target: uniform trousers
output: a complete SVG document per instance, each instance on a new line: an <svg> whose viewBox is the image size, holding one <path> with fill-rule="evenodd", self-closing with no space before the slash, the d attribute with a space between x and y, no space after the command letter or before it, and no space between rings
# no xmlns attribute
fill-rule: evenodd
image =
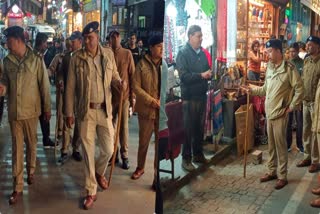
<svg viewBox="0 0 320 214"><path fill-rule="evenodd" d="M28 175L30 174L34 174L35 172L36 165L37 129L38 117L24 120L14 120L9 122L11 131L12 139L12 165L13 185L13 190L19 192L23 191L23 187L24 179L23 181L24 161L24 141L26 144L26 166Z"/></svg>
<svg viewBox="0 0 320 214"><path fill-rule="evenodd" d="M128 125L129 121L129 109L130 103L128 99L123 101L122 112L122 116L121 120L119 136L120 146L120 150L121 158L124 159L128 159L128 147L129 129ZM114 127L117 127L118 117L119 112L119 107L117 107L113 109L113 119Z"/></svg>
<svg viewBox="0 0 320 214"><path fill-rule="evenodd" d="M316 164L319 163L319 153L318 146L316 140L317 139L313 136L314 134L311 130L312 123L313 119L314 105L314 103L303 103L303 134L304 154L304 160L311 160L311 162Z"/></svg>
<svg viewBox="0 0 320 214"><path fill-rule="evenodd" d="M148 148L153 131L155 134L155 142L157 145L158 141L159 120L158 111L157 114L156 119L149 119L138 115L139 131L139 140L138 155L137 160L139 169L144 169L147 155ZM157 156L158 151L155 151L154 166L154 169L158 168L157 167ZM155 146L155 150L156 150L157 146Z"/></svg>
<svg viewBox="0 0 320 214"><path fill-rule="evenodd" d="M287 171L288 157L288 153L286 139L286 131L288 119L287 113L286 115L282 116L279 118L270 120L269 118L267 121L268 143L268 149L269 157L268 164L269 174L273 175L277 175L277 168L279 165L279 171L278 178L280 179L287 180Z"/></svg>
<svg viewBox="0 0 320 214"><path fill-rule="evenodd" d="M80 122L80 134L82 145L82 149L84 158L85 168L85 187L89 195L95 195L97 191L97 182L95 177L95 173L100 175L104 175L106 171L108 163L113 153L114 147L114 130L111 117L107 118L104 109L88 109L87 118ZM95 159L95 152L96 148L95 139L97 135L97 139L99 147L99 156Z"/></svg>

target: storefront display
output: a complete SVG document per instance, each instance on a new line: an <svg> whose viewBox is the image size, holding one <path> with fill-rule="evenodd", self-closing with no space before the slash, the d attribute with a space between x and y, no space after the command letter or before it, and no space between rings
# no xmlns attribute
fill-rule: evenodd
<svg viewBox="0 0 320 214"><path fill-rule="evenodd" d="M261 65L260 71L265 71L267 63L267 57L264 50L265 44L271 37L276 35L275 29L278 29L278 22L275 20L278 16L279 7L276 7L272 4L266 1L252 0L242 0L238 2L238 7L237 11L238 15L237 24L237 50L236 48L237 63L243 67L247 71L248 54L251 49L251 45L255 40L259 41L260 46L259 55L262 60Z"/></svg>

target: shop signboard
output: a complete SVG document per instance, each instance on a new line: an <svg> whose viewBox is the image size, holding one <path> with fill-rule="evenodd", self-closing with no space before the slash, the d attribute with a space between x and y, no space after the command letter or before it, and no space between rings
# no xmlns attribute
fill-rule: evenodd
<svg viewBox="0 0 320 214"><path fill-rule="evenodd" d="M315 13L320 14L320 9L319 11L320 5L320 0L301 0L301 3L308 7L315 12Z"/></svg>
<svg viewBox="0 0 320 214"><path fill-rule="evenodd" d="M83 11L86 12L90 12L95 10L99 10L100 8L100 6L101 0L85 0L83 3Z"/></svg>

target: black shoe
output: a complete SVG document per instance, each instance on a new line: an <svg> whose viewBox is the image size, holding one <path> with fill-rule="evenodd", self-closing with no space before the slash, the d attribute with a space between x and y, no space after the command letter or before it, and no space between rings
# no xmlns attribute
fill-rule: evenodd
<svg viewBox="0 0 320 214"><path fill-rule="evenodd" d="M122 168L126 170L128 170L130 168L129 161L127 158L123 158L125 159L122 159Z"/></svg>
<svg viewBox="0 0 320 214"><path fill-rule="evenodd" d="M81 152L73 152L72 155L73 159L79 162L82 161L82 157L80 153Z"/></svg>
<svg viewBox="0 0 320 214"><path fill-rule="evenodd" d="M65 163L66 162L68 158L68 154L66 153L61 153L61 156L59 160L58 161L58 162L63 163Z"/></svg>
<svg viewBox="0 0 320 214"><path fill-rule="evenodd" d="M47 149L54 148L55 146L54 142L50 139L48 141L43 143L44 148ZM59 143L55 144L58 145L58 144Z"/></svg>

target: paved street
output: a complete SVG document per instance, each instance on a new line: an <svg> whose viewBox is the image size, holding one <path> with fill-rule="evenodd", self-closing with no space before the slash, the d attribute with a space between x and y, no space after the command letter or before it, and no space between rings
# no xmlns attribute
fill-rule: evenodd
<svg viewBox="0 0 320 214"><path fill-rule="evenodd" d="M8 202L8 198L12 191L11 164L11 136L7 122L7 118L4 118L4 125L0 129L0 214L15 213L47 214L54 213L118 213L149 214L154 212L155 194L151 189L153 177L153 166L154 148L153 143L150 143L146 168L145 173L140 179L135 181L129 178L135 169L136 165L136 158L138 146L138 127L136 115L130 121L129 157L131 168L127 171L117 166L114 171L110 188L103 192L101 190L97 193L98 199L95 203L92 211L84 211L81 206L82 200L86 193L84 189L84 183L83 160L80 164L71 159L64 166L57 166L54 161L54 149L44 150L42 146L42 136L39 124L38 129L37 167L35 177L35 183L29 187L26 182L26 170L25 173L25 180L23 200L13 206L9 206ZM51 121L51 138L54 138L55 119L54 114ZM52 95L52 106L55 106L54 97ZM108 178L110 167L106 174ZM51 112L55 114L55 110ZM57 151L58 155L61 154Z"/></svg>
<svg viewBox="0 0 320 214"><path fill-rule="evenodd" d="M264 213L268 214L273 213L281 213L292 214L309 213L307 214L319 213L319 209L316 209L309 206L309 201L315 198L310 191L317 185L317 175L308 173L306 168L297 168L295 165L296 161L302 158L303 154L299 153L294 149L289 154L289 171L288 178L289 184L281 190L274 190L275 181L264 183L259 183L259 177L265 173L267 156L267 146L260 146L259 149L263 151L263 164L255 165L252 162L251 156L248 157L247 172L246 178L243 178L243 158L239 158L233 155L229 156L217 165L211 167L203 174L195 179L189 184L181 189L176 193L167 198L164 204L164 209L166 214L187 214L191 213L202 214L213 213L221 214Z"/></svg>

